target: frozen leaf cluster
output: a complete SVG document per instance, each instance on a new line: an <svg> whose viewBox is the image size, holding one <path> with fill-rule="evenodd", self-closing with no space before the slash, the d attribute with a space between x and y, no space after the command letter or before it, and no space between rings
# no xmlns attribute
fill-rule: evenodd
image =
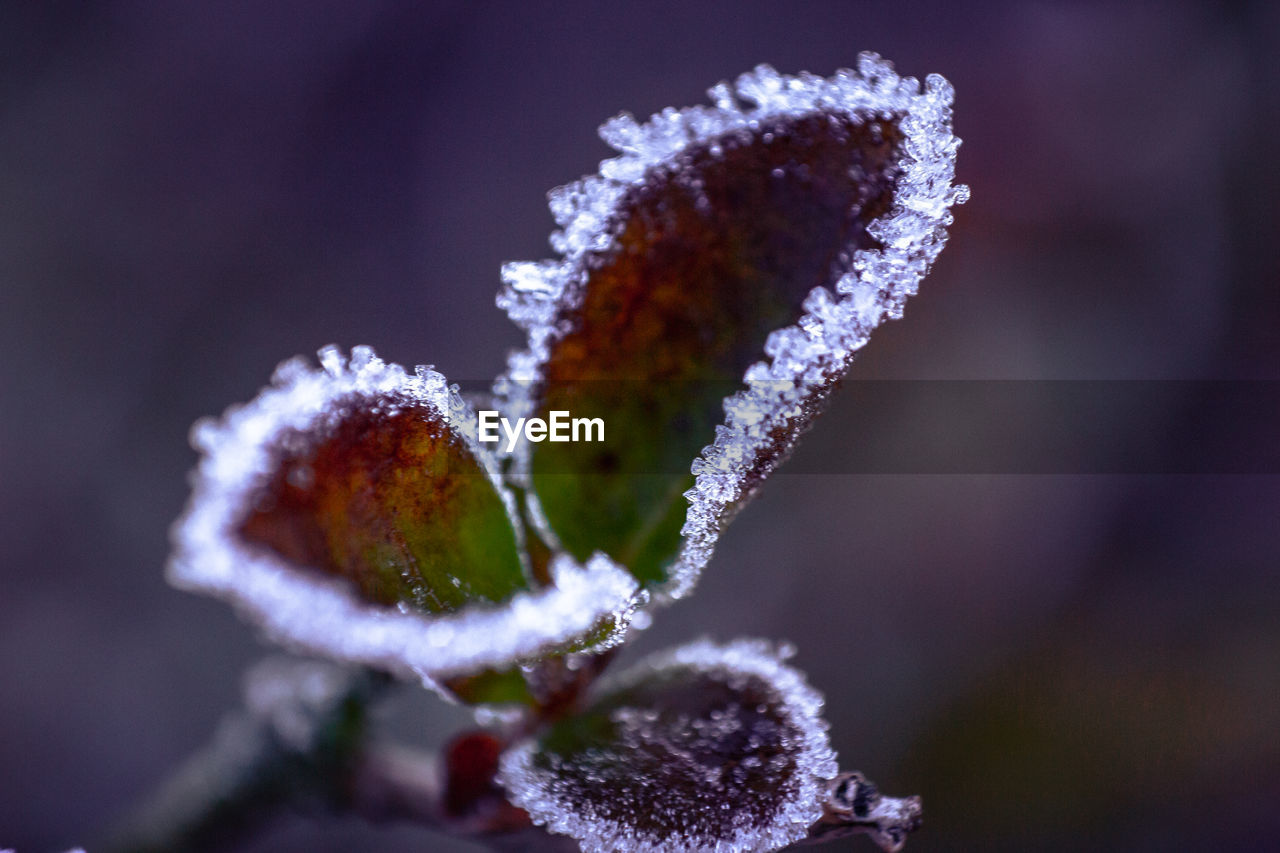
<svg viewBox="0 0 1280 853"><path fill-rule="evenodd" d="M897 315L944 244L952 204L964 201L968 189L952 185L957 141L950 131L951 87L935 74L922 86L872 54L863 54L855 71L792 77L763 66L709 92L714 105L663 111L642 125L624 113L604 125L600 135L620 153L593 175L550 193L559 260L506 265L498 301L528 333L528 349L513 354L494 394L511 418L556 406L606 418L619 437L608 447L521 443L505 482L495 453L478 443L473 411L435 370L420 367L413 375L358 346L348 360L333 346L322 351L320 371L297 359L286 361L256 400L196 426L192 440L202 454L190 505L175 530L170 576L177 585L226 597L273 636L296 648L435 680L503 667L560 650L604 647L620 639L637 604L686 594L708 560L725 523L788 453L877 323Z"/></svg>
<svg viewBox="0 0 1280 853"><path fill-rule="evenodd" d="M919 800L884 798L855 773L838 778L818 695L785 660L789 653L759 641L697 642L656 657L601 685L592 684L629 628L649 624L648 603L673 600L690 592L728 522L778 466L822 409L875 327L897 317L944 246L952 209L969 195L954 179L958 142L951 130L952 88L942 77L903 78L877 55L861 54L856 68L829 77L784 75L765 65L710 90L711 105L665 110L642 123L623 113L601 127L601 137L618 152L592 175L550 192L555 259L505 264L497 302L528 335L485 401L510 421L562 412L607 424L607 441L483 444L474 407L429 366L408 372L365 347L321 349L319 369L304 359L286 360L256 399L196 425L191 440L201 455L188 508L175 526L169 577L175 585L221 597L289 648L415 678L471 704L495 703L481 718L506 721L524 738L502 755L498 782L535 823L577 840L585 851L768 851L808 838L863 831L891 850L919 823ZM297 729L276 680L255 695L288 732ZM480 789L496 791L491 769L479 778Z"/></svg>

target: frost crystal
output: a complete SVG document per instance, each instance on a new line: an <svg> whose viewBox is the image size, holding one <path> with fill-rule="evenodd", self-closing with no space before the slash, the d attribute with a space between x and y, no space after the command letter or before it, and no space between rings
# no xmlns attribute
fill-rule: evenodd
<svg viewBox="0 0 1280 853"><path fill-rule="evenodd" d="M167 573L173 585L225 598L277 640L297 650L421 677L425 682L533 658L572 643L607 624L614 628L604 643L616 642L634 608L636 584L629 574L600 554L581 566L562 554L551 563L551 587L521 590L498 604L483 601L440 616L416 608L380 606L356 595L350 584L292 563L276 551L244 539L244 521L256 508L264 483L277 473L281 441L330 428L350 413L353 401L380 407L423 407L461 438L512 517L516 508L500 484L495 464L474 437L475 416L440 374L423 366L412 376L396 365L383 363L368 347L355 347L348 361L335 346L320 350L320 371L299 357L280 364L271 383L250 404L230 408L220 421L204 419L193 428L192 443L203 455L193 479L193 497L172 532L174 551Z"/></svg>
<svg viewBox="0 0 1280 853"><path fill-rule="evenodd" d="M704 851L720 853L775 850L800 839L821 815L826 781L836 774L835 760L821 716L822 699L797 672L783 664L784 655L765 642L741 640L722 646L701 640L646 662L604 688L605 694L579 717L559 723L539 740L519 744L503 756L499 777L513 802L529 812L534 822L578 840L586 853Z"/></svg>
<svg viewBox="0 0 1280 853"><path fill-rule="evenodd" d="M498 303L528 335L528 349L513 354L494 390L512 416L529 416L538 404L543 368L556 344L574 331L575 311L582 306L589 274L620 249L624 201L647 181L680 168L680 156L696 148L715 153L732 142L769 129L777 120L822 117L855 122L892 121L900 134L892 200L886 212L866 227L879 246L843 253L829 287L818 285L809 293L796 324L775 329L765 342L763 360L750 366L743 377L746 388L724 400L724 421L691 469L696 478L682 532L684 544L657 598L676 598L691 590L725 523L784 457L877 324L897 317L946 242L951 207L968 199L968 187L953 184L958 139L951 132L952 87L942 76L930 75L923 86L914 78L897 76L891 64L865 52L854 70L842 70L829 78L783 75L764 65L708 92L714 106L662 111L642 125L625 113L603 124L600 136L621 155L601 163L599 173L550 192L550 207L559 228L550 241L562 258L536 263L511 263L504 268ZM530 449L517 448L514 475L527 485Z"/></svg>

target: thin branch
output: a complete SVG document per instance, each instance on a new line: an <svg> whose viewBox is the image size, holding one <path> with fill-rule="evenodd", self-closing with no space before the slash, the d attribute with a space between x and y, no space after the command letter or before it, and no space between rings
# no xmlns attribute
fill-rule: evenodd
<svg viewBox="0 0 1280 853"><path fill-rule="evenodd" d="M251 668L245 679L245 708L224 718L212 742L191 758L99 848L120 853L157 853L176 850L207 851L226 849L255 832L286 808L326 809L346 797L342 786L364 737L365 712L370 700L390 682L386 676L366 670L353 671L317 661L270 658Z"/></svg>
<svg viewBox="0 0 1280 853"><path fill-rule="evenodd" d="M157 853L180 850L204 852L229 849L285 810L324 814L354 814L373 822L403 822L484 843L490 847L544 853L571 853L579 848L570 838L551 835L532 824L527 813L510 803L494 778L505 742L489 732L464 732L439 757L397 745L367 742L364 723L368 705L389 682L389 678L369 671L352 671L317 661L270 659L253 668L246 678L245 709L227 717L210 745L187 762L113 840L101 848L118 853ZM858 772L838 775L828 786L825 813L800 844L813 844L866 833L885 851L900 851L908 833L920 826L920 798L888 798Z"/></svg>
<svg viewBox="0 0 1280 853"><path fill-rule="evenodd" d="M479 842L493 848L527 851L531 853L577 853L578 847L571 839L550 835L532 824L526 812L510 804L495 785L481 795L450 806L450 787L457 784L437 756L395 745L380 745L366 750L353 781L350 811L372 822L405 822Z"/></svg>
<svg viewBox="0 0 1280 853"><path fill-rule="evenodd" d="M824 816L811 827L809 837L800 844L815 844L859 834L868 834L886 853L896 853L903 848L908 834L919 828L922 822L922 804L919 797L896 798L882 795L875 784L856 771L841 773L829 783Z"/></svg>

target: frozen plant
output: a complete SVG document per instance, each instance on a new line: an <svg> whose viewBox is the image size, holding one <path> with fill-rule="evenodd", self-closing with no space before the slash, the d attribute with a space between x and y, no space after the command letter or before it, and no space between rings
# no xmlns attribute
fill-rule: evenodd
<svg viewBox="0 0 1280 853"><path fill-rule="evenodd" d="M791 451L879 322L897 317L945 243L951 205L965 201L967 188L953 184L957 140L951 133L952 88L942 77L903 78L874 54L862 54L857 67L828 77L782 75L765 65L709 92L714 105L664 111L641 124L625 113L605 123L600 135L620 153L589 177L550 192L556 259L506 264L498 303L528 335L488 394L469 399L428 366L409 373L364 347L323 349L318 368L299 358L284 362L259 397L193 429L200 460L189 506L175 527L169 577L179 587L220 596L287 649L323 659L262 663L247 678L246 706L122 833L118 849L210 849L280 809L304 806L377 818L403 818L481 841L589 851L766 851L861 832L893 851L920 822L919 800L884 797L859 773L837 771L819 696L786 661L790 650L757 640L698 641L600 679L616 650L664 604L691 592L729 521ZM475 707L480 729L458 736L438 760L366 736L365 711L396 677ZM603 442L541 441L531 429L500 442L483 441L477 410L531 423L568 413L602 424Z"/></svg>

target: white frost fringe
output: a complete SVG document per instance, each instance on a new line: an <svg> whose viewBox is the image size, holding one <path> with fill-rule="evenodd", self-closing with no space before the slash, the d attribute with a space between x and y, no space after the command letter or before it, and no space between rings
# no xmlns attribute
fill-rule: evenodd
<svg viewBox="0 0 1280 853"><path fill-rule="evenodd" d="M618 630L605 643L619 641L634 607L636 584L628 573L598 553L583 568L564 555L551 564L554 587L520 593L500 605L477 606L445 617L370 605L358 599L345 583L291 565L267 549L246 544L237 533L256 494L278 464L273 442L289 432L322 430L342 416L344 402L363 397L393 408L399 400L427 407L463 438L514 518L514 500L501 484L494 460L475 440L475 416L440 374L425 366L410 375L397 365L384 363L367 347L354 347L349 361L333 346L320 350L320 371L299 357L280 364L268 386L249 404L230 408L221 420L203 419L192 428L192 443L203 455L194 476L192 499L171 533L175 550L167 570L171 584L225 598L276 640L299 651L381 668L435 685L435 680L526 659L576 640L611 616Z"/></svg>
<svg viewBox="0 0 1280 853"><path fill-rule="evenodd" d="M697 483L686 495L690 504L682 532L686 541L657 600L680 598L692 589L728 517L749 496L751 475L775 428L794 420L802 426L813 414L805 408L829 381L843 373L876 326L887 318L896 319L945 244L952 206L968 200L968 187L953 184L958 139L951 132L952 85L938 74L927 76L923 90L915 78L897 76L891 64L873 53L862 53L854 70L841 70L828 79L809 74L787 76L764 64L738 78L734 87L722 82L708 92L714 106L664 110L642 125L626 112L603 124L599 135L621 155L602 162L598 173L550 192L550 207L560 229L550 239L561 260L506 263L498 303L528 335L528 348L511 354L506 374L495 383L495 394L513 416L532 416L542 369L553 345L572 330L562 319L581 305L590 256L614 248L619 206L629 190L641 184L650 169L669 163L685 150L743 130L755 130L763 119L837 113L860 121L897 118L903 136L898 177L891 209L867 229L885 248L857 251L833 291L819 285L809 295L797 324L775 330L764 345L767 359L751 366L744 375L747 389L724 400L725 418L713 442L691 466ZM527 483L528 445L516 450L515 475ZM757 474L765 474L785 456L787 449Z"/></svg>
<svg viewBox="0 0 1280 853"><path fill-rule="evenodd" d="M511 801L527 811L535 823L578 840L584 853L607 853L624 850L634 853L751 853L777 850L806 837L809 827L822 816L826 782L838 773L835 753L831 750L827 725L821 715L823 699L797 671L783 663L793 653L787 646L780 649L765 641L741 639L722 645L703 639L650 658L600 687L600 694L623 689L658 674L673 670L714 673L731 683L735 677L755 676L767 683L775 693L783 718L798 735L790 755L796 762L791 788L784 796L770 822L764 826L739 826L729 838L708 838L693 832L658 839L637 834L633 827L595 815L589 803L568 802L553 774L534 765L537 741L527 740L503 754L499 778Z"/></svg>

